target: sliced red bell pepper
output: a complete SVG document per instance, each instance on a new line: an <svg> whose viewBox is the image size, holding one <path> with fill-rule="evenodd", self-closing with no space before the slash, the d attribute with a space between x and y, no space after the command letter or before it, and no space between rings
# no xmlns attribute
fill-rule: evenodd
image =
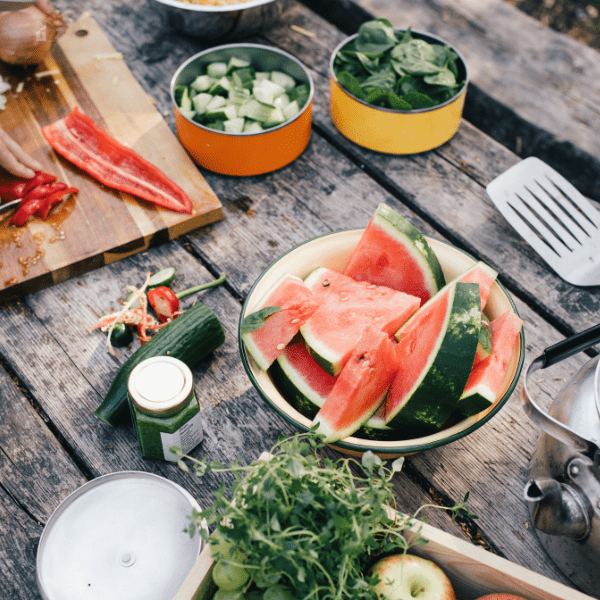
<svg viewBox="0 0 600 600"><path fill-rule="evenodd" d="M28 202L19 206L19 208L10 220L10 224L20 227L24 225L28 218L34 214L38 211L41 205L42 201L40 198L34 198Z"/></svg>
<svg viewBox="0 0 600 600"><path fill-rule="evenodd" d="M56 191L42 198L40 207L36 213L43 221L47 218L50 208L55 204L61 202L65 195L70 194L75 194L79 192L78 188L73 187L60 190Z"/></svg>
<svg viewBox="0 0 600 600"><path fill-rule="evenodd" d="M121 144L102 129L91 119L74 108L72 112L62 119L42 128L42 132L48 142L57 152L106 186L126 192L155 204L171 210L191 214L193 207L192 202L182 189L166 176L163 172L132 149Z"/></svg>
<svg viewBox="0 0 600 600"><path fill-rule="evenodd" d="M179 299L175 293L169 288L165 286L159 286L148 291L147 296L149 304L153 309L161 323L165 323L167 320L176 318L179 307Z"/></svg>
<svg viewBox="0 0 600 600"><path fill-rule="evenodd" d="M41 171L37 171L32 179L27 179L20 178L7 174L0 175L0 198L10 201L16 200L24 197L32 189L40 185L50 183L56 180L56 176Z"/></svg>
<svg viewBox="0 0 600 600"><path fill-rule="evenodd" d="M72 187L68 187L65 183L57 182L58 183L45 184L38 186L30 191L21 201L18 209L9 222L18 227L23 226L29 217L35 214L45 220L52 205L61 201L66 194L78 193L79 189Z"/></svg>

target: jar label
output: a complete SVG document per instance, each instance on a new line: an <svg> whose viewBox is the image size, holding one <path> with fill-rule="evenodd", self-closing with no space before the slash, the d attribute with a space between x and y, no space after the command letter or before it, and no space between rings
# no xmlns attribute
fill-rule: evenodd
<svg viewBox="0 0 600 600"><path fill-rule="evenodd" d="M164 457L165 460L176 462L179 458L169 450L171 446L175 446L181 449L183 453L187 453L198 445L203 439L203 430L201 413L199 412L172 434L161 432L160 433Z"/></svg>

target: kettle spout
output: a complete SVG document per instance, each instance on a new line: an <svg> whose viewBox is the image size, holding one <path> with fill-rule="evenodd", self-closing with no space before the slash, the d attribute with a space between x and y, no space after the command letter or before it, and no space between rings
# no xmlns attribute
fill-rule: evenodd
<svg viewBox="0 0 600 600"><path fill-rule="evenodd" d="M525 500L529 502L532 516L533 525L540 531L546 534L566 537L575 540L582 540L589 534L591 526L590 520L582 500L574 489L551 478L541 477L527 481L524 491Z"/></svg>

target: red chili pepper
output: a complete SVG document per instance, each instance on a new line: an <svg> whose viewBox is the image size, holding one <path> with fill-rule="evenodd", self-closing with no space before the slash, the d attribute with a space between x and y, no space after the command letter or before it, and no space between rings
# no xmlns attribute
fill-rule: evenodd
<svg viewBox="0 0 600 600"><path fill-rule="evenodd" d="M40 185L50 183L56 180L56 176L41 171L37 171L32 179L25 179L6 174L0 175L0 198L10 201L16 200L24 197L32 189Z"/></svg>
<svg viewBox="0 0 600 600"><path fill-rule="evenodd" d="M159 286L148 291L147 296L149 303L155 312L160 322L163 323L170 319L176 318L179 307L179 299L175 293L169 288L165 286Z"/></svg>

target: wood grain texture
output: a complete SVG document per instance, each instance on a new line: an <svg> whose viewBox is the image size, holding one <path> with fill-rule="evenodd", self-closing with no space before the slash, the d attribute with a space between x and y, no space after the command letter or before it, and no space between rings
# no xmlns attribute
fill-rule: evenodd
<svg viewBox="0 0 600 600"><path fill-rule="evenodd" d="M115 50L91 16L87 12L70 26L55 48L53 54L37 69L37 73L49 72L47 76L38 78L30 75L23 80L22 73L4 67L2 71L16 90L19 74L24 84L23 91L11 97L6 109L0 115L0 126L44 165L44 169L81 191L53 210L47 220L32 219L21 229L8 224L13 211L0 216L0 246L2 250L0 273L0 301L33 291L164 242L223 217L221 204L148 96L139 85L122 59L114 58ZM121 192L107 188L53 151L41 133L41 128L67 115L76 105L113 137L155 165L182 188L192 201L193 213L189 215L164 209Z"/></svg>

